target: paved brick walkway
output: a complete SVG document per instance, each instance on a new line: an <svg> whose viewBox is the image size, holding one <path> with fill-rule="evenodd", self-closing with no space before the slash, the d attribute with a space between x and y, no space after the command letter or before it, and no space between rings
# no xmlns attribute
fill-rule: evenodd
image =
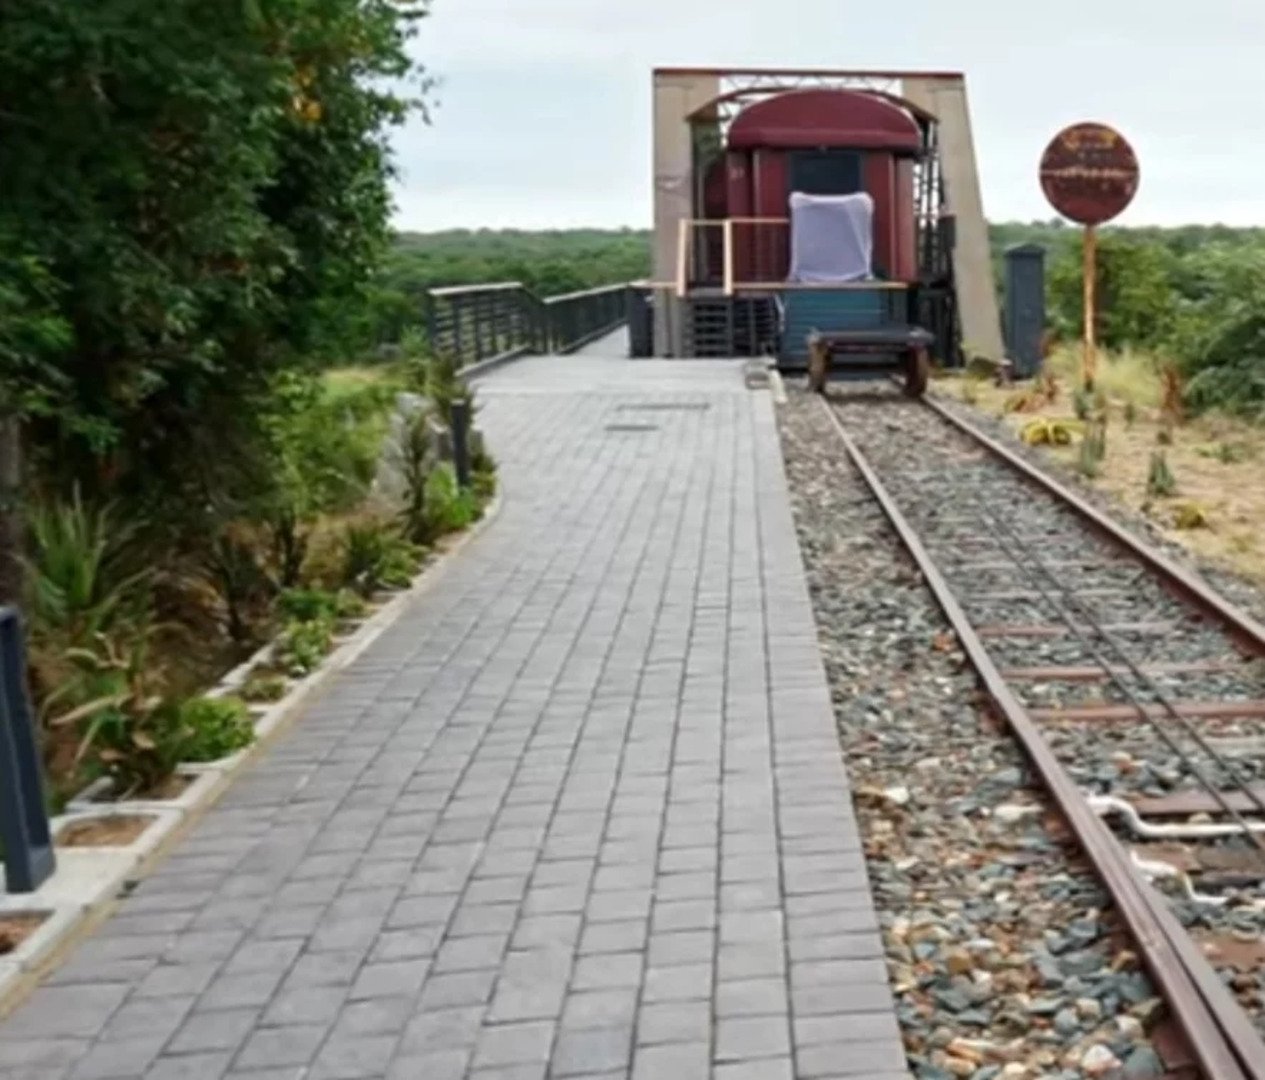
<svg viewBox="0 0 1265 1080"><path fill-rule="evenodd" d="M541 1080L547 1076L655 1080L904 1077L904 1062L802 575L768 394L747 392L733 363L578 359L520 361L483 383L481 421L502 461L506 495L500 518L227 794L105 924L0 1027L0 1075L7 1079L307 1080Z"/></svg>

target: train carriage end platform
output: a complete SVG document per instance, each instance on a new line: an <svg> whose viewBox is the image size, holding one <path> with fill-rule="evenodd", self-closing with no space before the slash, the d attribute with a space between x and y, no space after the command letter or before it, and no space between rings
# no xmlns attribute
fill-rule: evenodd
<svg viewBox="0 0 1265 1080"><path fill-rule="evenodd" d="M791 514L770 393L745 387L741 361L628 361L590 351L575 357L522 359L480 379L478 421L502 467L499 515L231 788L101 926L0 1024L0 1076L10 1080L356 1080L545 1080L552 1077L651 1080L898 1080L908 1075Z"/></svg>

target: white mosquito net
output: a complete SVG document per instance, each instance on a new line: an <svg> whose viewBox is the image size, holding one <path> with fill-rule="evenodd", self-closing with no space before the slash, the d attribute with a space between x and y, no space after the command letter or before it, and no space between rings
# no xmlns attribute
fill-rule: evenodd
<svg viewBox="0 0 1265 1080"><path fill-rule="evenodd" d="M789 282L826 284L865 280L872 276L873 224L874 202L870 195L863 193L844 195L812 195L796 192L790 195L791 251Z"/></svg>

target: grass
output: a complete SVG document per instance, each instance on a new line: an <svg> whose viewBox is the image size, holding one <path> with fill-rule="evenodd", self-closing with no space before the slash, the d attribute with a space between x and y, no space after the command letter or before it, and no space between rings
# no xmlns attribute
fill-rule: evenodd
<svg viewBox="0 0 1265 1080"><path fill-rule="evenodd" d="M1202 557L1265 584L1265 485L1259 481L1265 456L1265 427L1216 413L1203 414L1175 427L1171 445L1160 447L1162 384L1160 361L1142 352L1100 356L1096 381L1109 403L1105 453L1094 478L1086 481L1133 510L1146 514L1165 536ZM1007 413L1002 405L1024 387L999 388L986 381L952 377L937 384L946 393L1002 420L1016 435L1035 419L1073 421L1075 416L1073 389L1079 381L1081 354L1076 346L1056 350L1047 360L1047 369L1060 383L1057 398L1032 411ZM1152 453L1162 448L1177 487L1169 497L1149 496L1147 482ZM1079 436L1066 445L1041 446L1041 452L1075 470L1080 451ZM1200 528L1186 527L1181 507L1195 500L1205 519Z"/></svg>
<svg viewBox="0 0 1265 1080"><path fill-rule="evenodd" d="M1099 357L1096 370L1095 388L1100 389L1110 398L1120 402L1131 401L1139 408L1158 408L1161 398L1160 361L1150 354L1127 350L1120 353ZM1080 382L1083 352L1079 345L1063 345L1054 350L1046 361L1046 370L1053 373L1068 394Z"/></svg>
<svg viewBox="0 0 1265 1080"><path fill-rule="evenodd" d="M387 385L394 381L393 371L385 365L351 365L327 370L324 374L324 380L332 395L336 397L345 394L355 392L369 386Z"/></svg>

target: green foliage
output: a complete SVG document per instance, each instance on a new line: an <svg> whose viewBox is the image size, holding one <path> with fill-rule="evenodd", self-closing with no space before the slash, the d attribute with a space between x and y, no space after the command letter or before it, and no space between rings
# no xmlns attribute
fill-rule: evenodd
<svg viewBox="0 0 1265 1080"><path fill-rule="evenodd" d="M477 519L478 511L473 492L463 491L458 485L455 473L451 464L445 463L433 470L427 481L427 515L432 535L436 536L463 529Z"/></svg>
<svg viewBox="0 0 1265 1080"><path fill-rule="evenodd" d="M323 618L334 620L356 617L364 613L365 607L361 598L346 590L335 592L317 589L292 589L283 592L278 601L278 609L281 615L290 620L307 621Z"/></svg>
<svg viewBox="0 0 1265 1080"><path fill-rule="evenodd" d="M29 556L26 561L29 594L27 608L33 634L40 639L52 639L64 647L86 644L122 625L132 625L142 618L149 603L149 572L135 569L136 526L125 523L111 506L92 507L86 504L77 487L66 502L43 502L32 507L29 514Z"/></svg>
<svg viewBox="0 0 1265 1080"><path fill-rule="evenodd" d="M414 543L423 544L432 539L429 514L428 481L434 466L434 456L426 411L419 411L407 419L399 447L399 464L405 487L404 499L400 512L400 526L405 536Z"/></svg>
<svg viewBox="0 0 1265 1080"><path fill-rule="evenodd" d="M1088 425L1079 447L1077 462L1078 471L1084 476L1091 479L1099 476L1106 453L1107 425L1105 415L1101 414Z"/></svg>
<svg viewBox="0 0 1265 1080"><path fill-rule="evenodd" d="M1265 418L1265 317L1256 300L1265 290L1265 230L1194 225L1177 228L1108 228L1101 231L1098 256L1098 341L1107 351L1140 350L1175 359L1184 384L1184 405L1196 411L1218 408L1250 418ZM1047 298L1050 325L1056 339L1071 341L1081 334L1083 292L1080 230L1053 223L992 225L992 240L999 285L1003 250L1014 243L1038 243L1047 248L1049 264Z"/></svg>
<svg viewBox="0 0 1265 1080"><path fill-rule="evenodd" d="M100 633L89 647L71 647L61 655L63 679L42 699L44 725L53 737L72 735L74 742L71 777L82 767L94 775L109 775L121 795L152 789L171 776L180 761L184 743L177 712L155 691L149 661L152 627L146 625L116 639Z"/></svg>
<svg viewBox="0 0 1265 1080"><path fill-rule="evenodd" d="M1093 407L1093 398L1091 393L1082 387L1078 386L1073 390L1073 407L1076 418L1083 422L1089 420Z"/></svg>
<svg viewBox="0 0 1265 1080"><path fill-rule="evenodd" d="M234 643L249 643L276 593L276 585L268 573L252 536L238 528L227 528L213 539L205 553L205 567L224 604L226 632Z"/></svg>
<svg viewBox="0 0 1265 1080"><path fill-rule="evenodd" d="M334 631L334 619L325 616L306 620L294 620L287 624L279 640L279 657L282 664L294 674L305 675L315 670L332 647Z"/></svg>
<svg viewBox="0 0 1265 1080"><path fill-rule="evenodd" d="M1152 497L1159 498L1171 496L1176 492L1176 481L1167 463L1164 451L1154 451L1151 456L1146 486L1147 494Z"/></svg>
<svg viewBox="0 0 1265 1080"><path fill-rule="evenodd" d="M1126 426L1131 427L1136 423L1138 413L1136 403L1131 400L1127 400L1124 404L1123 409L1123 416Z"/></svg>
<svg viewBox="0 0 1265 1080"><path fill-rule="evenodd" d="M318 515L347 511L362 502L372 483L396 389L390 382L340 383L289 372L276 379L264 423L269 464L265 489L253 510L265 521L270 532L281 586L290 587L298 583L308 548L311 524Z"/></svg>
<svg viewBox="0 0 1265 1080"><path fill-rule="evenodd" d="M1248 460L1251 455L1250 448L1241 443L1220 442L1215 445L1196 447L1196 453L1203 457L1218 461L1224 464L1236 464Z"/></svg>
<svg viewBox="0 0 1265 1080"><path fill-rule="evenodd" d="M387 245L389 160L385 134L415 103L405 96L418 81L405 47L425 0L259 0L217 7L181 0L155 5L129 0L73 4L36 0L0 12L0 190L0 387L31 421L32 449L42 470L162 505L200 505L206 488L232 487L240 454L268 404L270 380L356 338L359 302Z"/></svg>
<svg viewBox="0 0 1265 1080"><path fill-rule="evenodd" d="M240 693L243 700L250 702L272 703L284 697L289 687L289 683L283 675L256 674L251 676L242 687Z"/></svg>
<svg viewBox="0 0 1265 1080"><path fill-rule="evenodd" d="M369 596L379 589L386 587L402 588L410 583L420 563L421 550L402 535L389 523L375 519L368 519L347 525L343 538L343 582L363 596Z"/></svg>
<svg viewBox="0 0 1265 1080"><path fill-rule="evenodd" d="M183 762L208 762L222 759L250 745L254 739L254 731L247 706L240 700L228 697L198 697L184 701L175 707L175 719L182 741L180 756Z"/></svg>

